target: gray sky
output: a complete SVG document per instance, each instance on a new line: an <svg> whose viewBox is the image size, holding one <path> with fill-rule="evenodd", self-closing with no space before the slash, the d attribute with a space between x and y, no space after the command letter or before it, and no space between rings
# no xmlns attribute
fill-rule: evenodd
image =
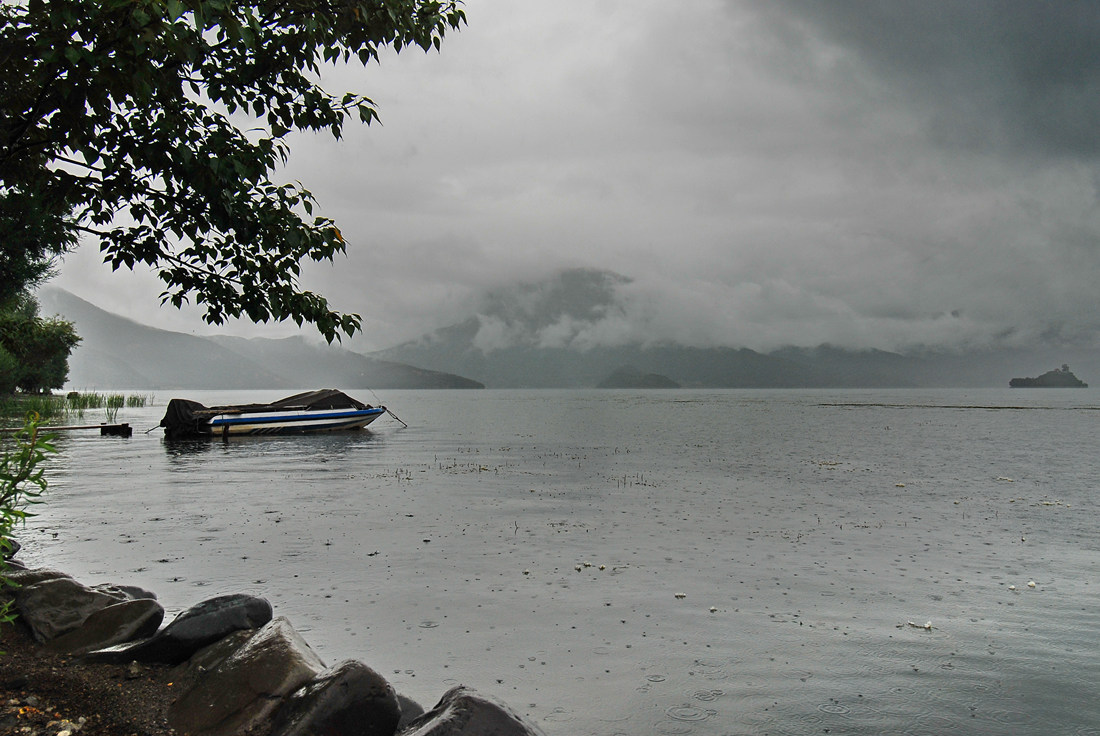
<svg viewBox="0 0 1100 736"><path fill-rule="evenodd" d="M662 340L760 349L827 342L852 347L1032 345L1038 342L1100 347L1100 208L1100 4L1093 2L891 2L559 0L549 4L498 0L467 0L468 27L446 38L441 53L386 55L381 65L329 71L323 83L331 91L358 90L377 102L384 125L350 127L339 143L325 136L298 136L284 176L311 189L352 246L334 267L309 268L306 282L340 309L362 314L365 335L349 343L356 350L383 348L476 313L486 291L548 278L565 268L607 269L630 279L617 287L617 305L598 320L556 327L564 343ZM172 330L213 332L191 312L158 307L159 282L147 274L110 273L93 247L68 256L55 283L111 311ZM227 332L278 336L294 331L234 324Z"/></svg>

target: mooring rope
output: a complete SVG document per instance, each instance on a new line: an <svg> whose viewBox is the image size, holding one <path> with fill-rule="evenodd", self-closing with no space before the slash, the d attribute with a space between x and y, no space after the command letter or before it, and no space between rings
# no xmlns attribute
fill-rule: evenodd
<svg viewBox="0 0 1100 736"><path fill-rule="evenodd" d="M404 428L408 428L408 425L404 422L385 406L381 406L385 411L397 421L402 424Z"/></svg>

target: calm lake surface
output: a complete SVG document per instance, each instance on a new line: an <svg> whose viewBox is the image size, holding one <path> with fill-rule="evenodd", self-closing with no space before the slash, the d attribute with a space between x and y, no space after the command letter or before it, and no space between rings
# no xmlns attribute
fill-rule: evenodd
<svg viewBox="0 0 1100 736"><path fill-rule="evenodd" d="M155 427L171 395L156 396L156 406L121 411L137 431L130 440L77 432L60 440L47 500L24 534L24 561L64 569L87 583L124 582L155 590L171 615L210 596L243 591L266 596L328 663L360 658L428 708L452 685L462 683L502 700L549 734L1100 734L1100 400L1095 390L1001 390L976 391L386 391L380 397L409 427L385 417L364 433L167 444ZM291 392L181 393L208 404L274 399Z"/></svg>

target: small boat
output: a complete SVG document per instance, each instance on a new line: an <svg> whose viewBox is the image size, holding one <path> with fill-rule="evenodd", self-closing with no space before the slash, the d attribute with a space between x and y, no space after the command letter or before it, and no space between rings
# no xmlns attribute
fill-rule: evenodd
<svg viewBox="0 0 1100 736"><path fill-rule="evenodd" d="M292 434L362 429L389 410L384 407L374 407L360 402L337 390L323 389L298 394L267 404L250 404L207 407L203 404L185 399L171 399L160 424L165 430L165 436L169 438L200 437L223 437L247 435Z"/></svg>

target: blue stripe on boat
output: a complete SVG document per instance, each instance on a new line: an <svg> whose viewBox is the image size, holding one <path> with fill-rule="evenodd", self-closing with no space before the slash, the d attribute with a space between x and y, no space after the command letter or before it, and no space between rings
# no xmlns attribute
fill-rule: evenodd
<svg viewBox="0 0 1100 736"><path fill-rule="evenodd" d="M373 409L350 412L340 412L324 414L316 413L285 415L286 414L256 415L245 417L214 418L209 424L214 427L243 424L286 423L299 423L330 419L361 419L367 417L376 416L384 413L384 409L372 408Z"/></svg>

